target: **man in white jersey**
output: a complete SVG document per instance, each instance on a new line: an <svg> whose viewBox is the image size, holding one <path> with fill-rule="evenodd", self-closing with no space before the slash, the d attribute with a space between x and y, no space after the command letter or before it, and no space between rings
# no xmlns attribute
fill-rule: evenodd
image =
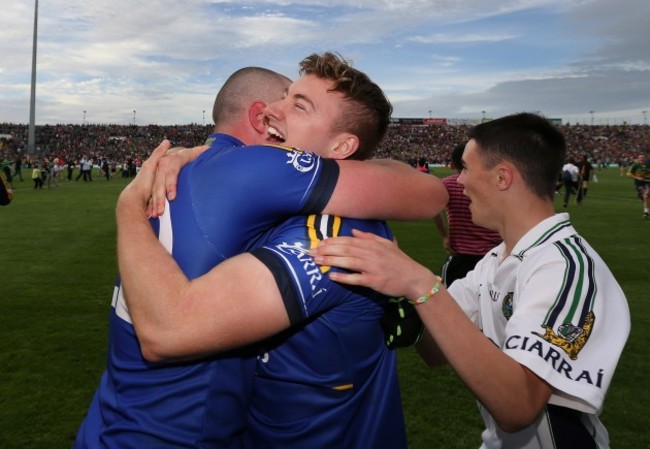
<svg viewBox="0 0 650 449"><path fill-rule="evenodd" d="M368 286L389 295L402 296L414 305L427 331L417 348L425 360L432 365L448 362L477 397L486 428L482 435L482 448L560 449L565 448L609 448L609 437L599 418L605 396L630 330L629 309L623 292L604 262L572 226L567 213L555 214L553 200L555 180L565 158L565 141L560 131L544 118L524 112L481 124L471 131L463 156L463 171L458 181L471 201L472 220L477 224L498 231L504 242L490 251L464 279L458 279L447 291L438 277L403 253L391 241L358 231L355 237L328 239L312 252L317 263L349 269L358 273L331 273L331 279L348 284Z"/></svg>

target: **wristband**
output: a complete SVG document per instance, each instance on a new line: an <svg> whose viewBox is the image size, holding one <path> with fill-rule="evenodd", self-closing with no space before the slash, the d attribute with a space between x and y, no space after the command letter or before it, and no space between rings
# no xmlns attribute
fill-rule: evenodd
<svg viewBox="0 0 650 449"><path fill-rule="evenodd" d="M429 292L425 294L414 300L408 300L409 304L417 305L422 304L426 302L434 295L440 291L442 279L436 275L436 281Z"/></svg>

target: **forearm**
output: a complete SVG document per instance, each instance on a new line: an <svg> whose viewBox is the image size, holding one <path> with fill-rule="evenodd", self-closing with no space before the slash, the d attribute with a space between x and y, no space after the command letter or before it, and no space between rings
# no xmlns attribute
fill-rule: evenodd
<svg viewBox="0 0 650 449"><path fill-rule="evenodd" d="M359 218L397 220L408 220L431 219L444 208L448 200L448 193L441 180L432 175L419 172L407 164L391 160L351 161L338 161L340 168L340 176L334 193L324 212L326 213Z"/></svg>
<svg viewBox="0 0 650 449"><path fill-rule="evenodd" d="M434 365L441 360L439 351L477 397L487 408L504 430L516 429L528 424L536 418L550 397L550 387L491 343L465 314L436 276L426 267L413 260L389 240L367 233L353 231L353 237L341 237L324 240L311 254L317 264L344 268L350 272L330 271L330 279L352 285L363 285L390 296L402 296L412 301L422 298L427 292L431 292L429 298L415 307L427 331L435 341L436 347L430 347L423 358ZM424 346L418 350L428 350Z"/></svg>
<svg viewBox="0 0 650 449"><path fill-rule="evenodd" d="M116 210L117 221L118 265L125 295L132 320L141 343L145 347L155 342L166 341L168 333L172 332L178 313L178 305L189 285L189 282L173 259L158 241L148 220L141 202L125 191L120 197Z"/></svg>
<svg viewBox="0 0 650 449"><path fill-rule="evenodd" d="M418 353L423 360L431 367L436 367L448 363L446 358L431 335L425 328L421 340L415 346Z"/></svg>
<svg viewBox="0 0 650 449"><path fill-rule="evenodd" d="M266 338L288 327L289 321L280 293L273 276L266 266L248 253L227 260L196 279L188 280L175 261L157 240L140 203L126 196L119 199L117 212L118 230L118 260L125 296L144 357L150 361L165 361L200 357L246 345Z"/></svg>
<svg viewBox="0 0 650 449"><path fill-rule="evenodd" d="M503 430L516 431L532 423L541 412L550 397L551 390L549 386L526 368L505 354L476 328L444 288L426 303L417 307L420 316L440 352L478 399L488 410Z"/></svg>

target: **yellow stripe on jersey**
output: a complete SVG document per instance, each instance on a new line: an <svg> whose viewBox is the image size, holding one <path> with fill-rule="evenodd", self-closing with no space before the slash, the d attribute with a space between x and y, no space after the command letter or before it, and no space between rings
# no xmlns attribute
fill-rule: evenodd
<svg viewBox="0 0 650 449"><path fill-rule="evenodd" d="M339 236L341 229L342 221L340 217L328 215L311 215L307 217L307 226L310 243L310 248L315 248L318 246L319 242L327 238ZM321 273L325 273L330 270L331 266L320 266Z"/></svg>
<svg viewBox="0 0 650 449"><path fill-rule="evenodd" d="M297 148L284 146L282 145L276 144L272 144L268 143L270 144L264 144L260 146L266 146L275 148L283 150L289 152L294 152L294 151L302 153L305 152Z"/></svg>
<svg viewBox="0 0 650 449"><path fill-rule="evenodd" d="M309 240L309 244L310 248L316 248L319 242L327 238L340 236L342 221L340 217L328 215L311 215L307 217L307 225ZM333 390L338 391L344 391L354 389L354 384L346 384L332 387ZM320 266L321 273L325 273L332 268L329 266Z"/></svg>

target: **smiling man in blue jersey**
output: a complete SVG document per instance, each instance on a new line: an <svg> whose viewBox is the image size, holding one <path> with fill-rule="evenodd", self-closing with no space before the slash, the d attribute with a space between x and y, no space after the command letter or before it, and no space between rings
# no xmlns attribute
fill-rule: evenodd
<svg viewBox="0 0 650 449"><path fill-rule="evenodd" d="M148 224L144 212L149 190L146 180L156 159L155 153L136 180L123 193L118 204L118 250L120 267L129 305L145 357L157 361L203 355L253 343L281 332L286 332L263 343L254 378L248 425L243 441L244 447L294 448L355 448L406 447L406 443L394 352L387 350L379 322L386 299L368 290L350 289L331 283L321 270L311 264L307 252L323 238L349 233L352 227L360 227L391 237L385 223L354 221L319 215L293 217L248 246L251 252L231 258L204 275L193 279L185 275L157 241ZM286 140L300 138L308 144L323 123L348 124L361 117L369 123L376 122L376 110L384 109L384 125L343 135L338 144L330 146L323 156L342 158L367 157L385 131L390 107L381 90L334 55L314 55L302 62L302 77L290 86L283 99L268 106L266 112L268 125L274 135ZM435 210L441 210L446 198L436 181ZM354 95L368 97L371 93L380 107L370 108ZM374 142L370 145L355 136L373 134ZM341 118L342 110L350 116Z"/></svg>
<svg viewBox="0 0 650 449"><path fill-rule="evenodd" d="M241 446L257 359L244 350L193 362L155 363L145 360L182 359L189 355L204 355L213 351L211 342L200 342L183 352L166 346L194 311L200 310L198 302L183 302L190 308L167 324L156 313L172 310L163 297L174 291L164 284L179 278L196 278L229 257L250 249L271 227L290 215L329 212L367 217L422 218L435 215L446 202L443 184L404 165L390 162L333 161L285 147L247 147L243 144L269 140L269 126L261 112L269 99L261 100L257 90L269 72L253 68L254 76L235 77L223 86L238 95L227 97L235 104L219 109L220 96L215 103L216 134L211 137L212 147L183 170L179 179L178 197L154 223L159 242L145 214L139 185L150 171L151 162L144 165L140 176L124 191L118 204L118 242L122 283L117 285L113 303L108 366L77 439L77 447L194 447L235 448ZM290 128L272 127L275 142L279 135L286 145L308 146L324 156L347 157L361 146L369 149L375 146L387 119L376 117L358 129L368 138L361 139L348 129L360 120L345 119L337 129L332 122L340 110L349 109L347 97L323 93L326 100L316 117L310 115ZM147 235L178 272L156 276L157 266L166 267L165 258L150 258L141 245L149 241L122 225L137 208L134 224ZM278 325L270 320L243 338L224 331L224 347L232 348L275 333ZM135 301L127 306L124 297L138 299L142 288L164 293L155 313L141 312ZM208 311L179 335L186 337L199 336ZM366 76L350 70L352 85L374 89ZM137 258L145 273L132 273L127 259ZM382 117L391 110L382 113L370 109L370 116ZM412 203L404 204L403 197L416 196ZM148 331L159 324L160 334ZM155 154L166 151L165 143ZM240 330L245 326L230 320ZM237 279L230 278L228 283L231 287ZM293 111L301 114L299 105Z"/></svg>

